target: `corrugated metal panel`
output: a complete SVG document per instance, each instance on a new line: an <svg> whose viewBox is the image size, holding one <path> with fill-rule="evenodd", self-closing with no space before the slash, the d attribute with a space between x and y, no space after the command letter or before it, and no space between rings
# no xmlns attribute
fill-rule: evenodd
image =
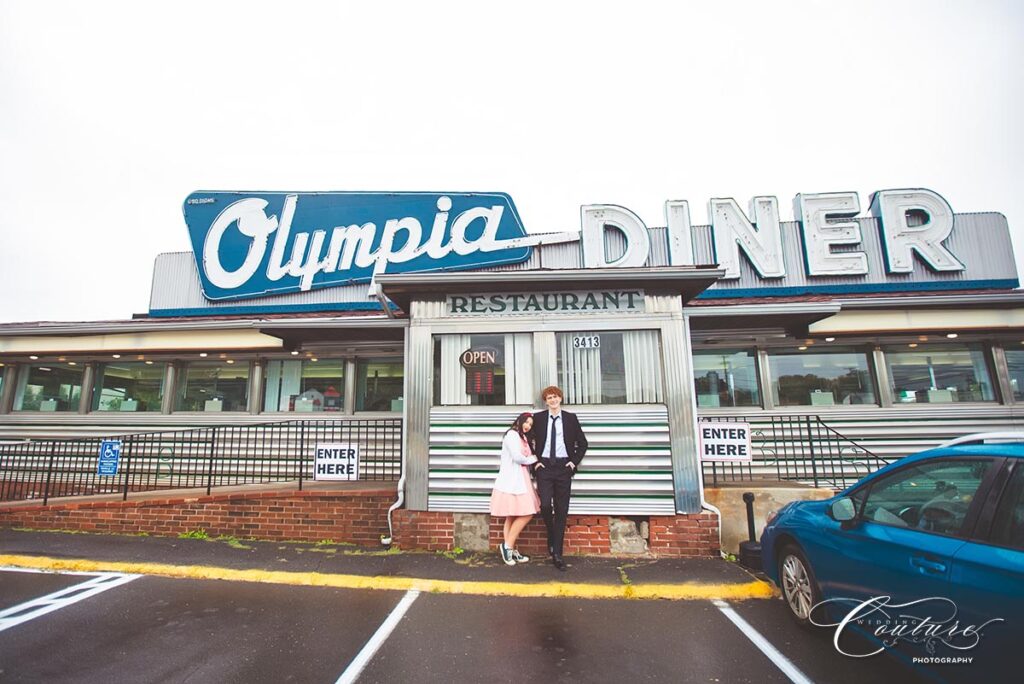
<svg viewBox="0 0 1024 684"><path fill-rule="evenodd" d="M1003 215L992 213L979 214L959 214L955 216L955 229L944 245L967 266L963 272L935 273L918 259L914 259L914 273L900 276L886 274L878 220L872 217L858 218L863 242L855 250L865 252L870 273L866 276L827 277L823 276L808 277L804 272L801 228L799 222L782 222L781 227L787 276L767 281L759 277L744 258L740 259L740 278L729 281L718 281L709 291L725 291L733 289L824 287L862 286L882 283L904 285L913 290L915 284L941 282L952 284L963 281L1011 280L1017 277L1008 227ZM695 262L702 264L715 263L710 226L694 226Z"/></svg>
<svg viewBox="0 0 1024 684"><path fill-rule="evenodd" d="M350 303L377 304L376 300L368 297L368 284L363 284L326 288L304 292L224 302L214 302L206 299L202 293L194 258L191 252L161 254L156 258L150 304L150 311L207 309L212 310L242 307L291 307L324 304L346 304Z"/></svg>
<svg viewBox="0 0 1024 684"><path fill-rule="evenodd" d="M663 406L645 405L627 412L604 410L598 407L572 407L580 417L590 445L583 467L574 480L570 513L639 514L671 514L675 513L667 411ZM501 438L517 411L512 407L507 414L460 409L434 408L430 414L428 510L486 512L499 463Z"/></svg>
<svg viewBox="0 0 1024 684"><path fill-rule="evenodd" d="M859 218L863 242L855 249L866 253L871 275L851 277L809 277L804 274L801 230L798 222L782 222L781 227L787 275L783 278L768 280L759 278L744 258L740 259L741 278L731 281L720 281L710 288L711 292L744 289L863 286L873 284L907 284L909 290L919 283L1003 280L1015 280L1017 276L1006 218L996 213L956 214L956 229L945 244L968 268L960 273L935 273L916 258L913 273L898 277L886 275L877 219L870 217ZM306 292L219 303L209 301L202 295L193 255L189 252L160 254L155 262L150 311L210 309L244 306L251 307L314 306L320 304L376 304L367 295L368 286L364 284L319 289ZM580 244L576 241L540 246L534 249L529 259L523 263L480 269L486 271L513 272L542 268L557 269L581 268L582 264ZM695 264L716 264L710 226L692 226ZM647 266L662 266L668 263L666 228L650 228L651 252ZM614 260L625 251L625 239L618 230L606 230L604 238L609 257Z"/></svg>
<svg viewBox="0 0 1024 684"><path fill-rule="evenodd" d="M667 235L667 228L663 227L657 227L653 228L649 228L650 244L651 250L647 265L651 267L664 266L669 265L669 261Z"/></svg>

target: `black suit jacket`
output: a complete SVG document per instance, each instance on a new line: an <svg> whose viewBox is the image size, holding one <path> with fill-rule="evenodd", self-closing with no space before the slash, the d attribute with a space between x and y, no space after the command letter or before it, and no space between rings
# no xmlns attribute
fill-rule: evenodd
<svg viewBox="0 0 1024 684"><path fill-rule="evenodd" d="M563 409L560 413L559 428L562 432L568 457L578 469L588 447L588 442L576 415ZM534 439L534 454L539 457L547 457L547 454L541 454L546 442L549 419L549 411L545 410L533 414L533 425L532 432Z"/></svg>

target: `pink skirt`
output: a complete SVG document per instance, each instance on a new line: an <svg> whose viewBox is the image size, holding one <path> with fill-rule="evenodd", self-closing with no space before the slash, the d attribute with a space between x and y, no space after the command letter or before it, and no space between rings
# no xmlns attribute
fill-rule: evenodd
<svg viewBox="0 0 1024 684"><path fill-rule="evenodd" d="M515 494L493 489L490 500L490 513L494 516L519 516L534 515L540 511L540 499L529 477L529 472L526 466L522 466L522 473L524 480L527 484L527 492L522 494Z"/></svg>

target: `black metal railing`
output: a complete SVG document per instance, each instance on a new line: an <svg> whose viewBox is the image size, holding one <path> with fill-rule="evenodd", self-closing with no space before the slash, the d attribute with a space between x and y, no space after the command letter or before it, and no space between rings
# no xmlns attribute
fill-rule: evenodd
<svg viewBox="0 0 1024 684"><path fill-rule="evenodd" d="M845 436L826 424L818 415L785 415L751 422L753 457L751 462L703 461L704 486L715 486L731 482L764 481L793 481L813 486L842 489L894 460L877 455L856 441ZM743 418L721 417L707 420L726 422L744 421Z"/></svg>
<svg viewBox="0 0 1024 684"><path fill-rule="evenodd" d="M0 501L42 499L44 505L50 498L118 493L126 499L130 492L203 487L209 493L213 487L295 481L301 490L304 481L314 479L314 445L332 443L359 445L359 480L396 481L401 477L402 419L330 420L297 420L275 423L208 427L97 438L66 440L36 440L0 445ZM120 441L120 453L116 475L100 475L99 452L103 440Z"/></svg>

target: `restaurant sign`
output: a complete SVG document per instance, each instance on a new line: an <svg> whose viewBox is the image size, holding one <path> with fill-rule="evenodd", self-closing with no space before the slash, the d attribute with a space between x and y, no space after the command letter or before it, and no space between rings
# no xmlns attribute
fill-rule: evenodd
<svg viewBox="0 0 1024 684"><path fill-rule="evenodd" d="M446 299L446 310L449 315L458 316L516 314L613 313L641 313L645 310L643 290L638 289L624 290L551 292L539 293L509 293L466 295L449 295Z"/></svg>

